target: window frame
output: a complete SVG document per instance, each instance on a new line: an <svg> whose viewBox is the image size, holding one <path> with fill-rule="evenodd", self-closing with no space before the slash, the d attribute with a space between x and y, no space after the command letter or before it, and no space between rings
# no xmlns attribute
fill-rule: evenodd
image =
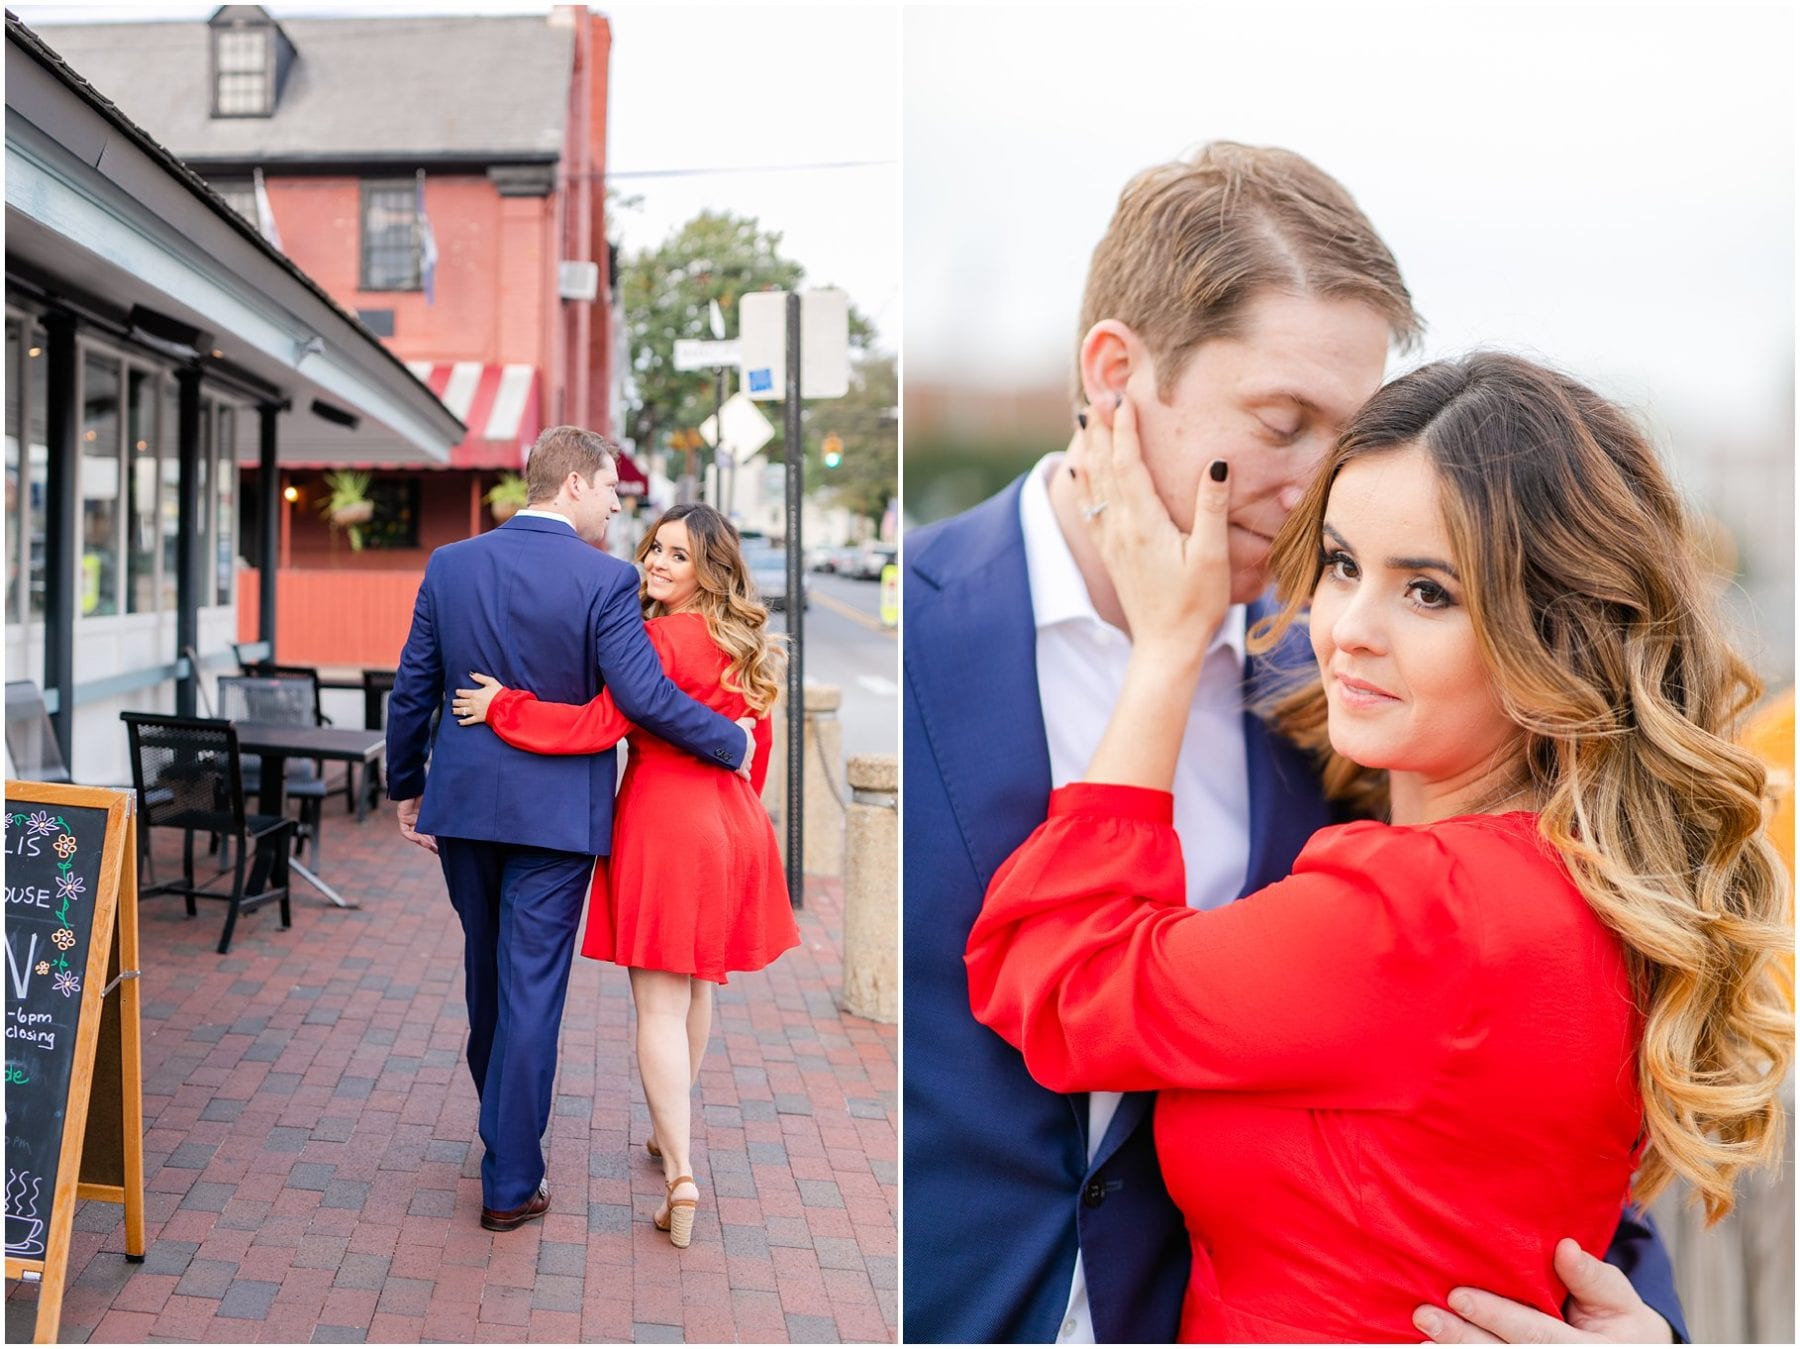
<svg viewBox="0 0 1800 1349"><path fill-rule="evenodd" d="M415 179L366 178L359 180L359 264L358 291L372 294L395 293L421 293L423 289L423 271L419 243L419 230ZM371 252L368 226L371 200L375 193L404 192L412 209L412 222L409 234L409 251L411 262L411 283L396 285L378 284L371 271Z"/></svg>
<svg viewBox="0 0 1800 1349"><path fill-rule="evenodd" d="M219 119L268 118L274 114L276 71L274 27L270 24L253 22L232 22L212 26L209 48L209 84L211 96L210 116ZM262 38L263 54L263 103L259 109L226 111L221 108L221 76L226 75L247 75L254 72L243 70L223 71L220 66L219 51L221 37L254 34Z"/></svg>
<svg viewBox="0 0 1800 1349"><path fill-rule="evenodd" d="M86 334L77 334L76 351L78 430L74 449L79 458L77 473L77 511L74 523L79 532L74 617L78 625L122 618L127 614L125 584L127 542L125 512L127 497L126 468L126 400L128 360L124 352L108 343L92 341ZM116 478L110 548L113 558L112 612L86 612L80 600L85 591L85 558L89 550L86 542L87 460L101 458L87 450L89 375L89 363L109 365L118 383L110 458ZM102 589L98 600L103 603L107 593Z"/></svg>

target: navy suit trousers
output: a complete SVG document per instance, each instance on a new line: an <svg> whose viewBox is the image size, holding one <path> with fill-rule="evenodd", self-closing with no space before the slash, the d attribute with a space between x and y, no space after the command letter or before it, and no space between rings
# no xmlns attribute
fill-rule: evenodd
<svg viewBox="0 0 1800 1349"><path fill-rule="evenodd" d="M550 1119L560 1028L576 934L595 861L594 856L439 836L439 854L449 893L464 930L466 995L470 1027L467 1056L480 1104L479 1131L486 1150L481 1169L484 1207L498 1210L516 1209L530 1198L546 1174L541 1141Z"/></svg>

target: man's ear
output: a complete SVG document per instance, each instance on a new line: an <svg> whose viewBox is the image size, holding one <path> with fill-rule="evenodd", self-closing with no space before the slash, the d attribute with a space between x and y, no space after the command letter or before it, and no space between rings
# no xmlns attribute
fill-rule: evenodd
<svg viewBox="0 0 1800 1349"><path fill-rule="evenodd" d="M1085 335L1079 348L1079 366L1085 399L1100 422L1110 428L1113 412L1135 367L1147 360L1147 351L1135 331L1121 321L1106 318L1094 324Z"/></svg>

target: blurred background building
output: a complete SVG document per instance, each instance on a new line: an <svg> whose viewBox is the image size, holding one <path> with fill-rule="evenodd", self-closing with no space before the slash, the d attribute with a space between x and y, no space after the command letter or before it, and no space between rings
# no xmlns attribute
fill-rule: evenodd
<svg viewBox="0 0 1800 1349"><path fill-rule="evenodd" d="M544 15L281 19L257 5L226 5L204 20L54 25L44 31L63 57L192 169L400 358L468 429L444 463L341 463L282 456L276 518L265 520L255 467L244 466L240 551L254 559L265 527L278 535L278 648L284 661L391 665L403 641L412 600L430 550L496 523L484 496L523 461L542 426L572 421L610 434L618 374L604 182L610 29L606 17L566 5ZM374 509L355 531L333 528L319 508L332 496L325 472L348 467L368 474L356 483ZM257 631L256 604L238 605L241 635ZM628 487L643 476L629 461L620 467Z"/></svg>
<svg viewBox="0 0 1800 1349"><path fill-rule="evenodd" d="M256 612L258 577L239 573L239 553L261 556L271 540L247 543L241 517L270 509L255 486L246 493L238 462L257 464L266 484L281 464L445 464L466 426L318 282L282 254L48 44L10 15L7 20L5 426L6 448L7 678L37 683L76 781L123 782L129 775L120 709L169 706L192 715L204 670L236 664L231 651L244 608Z"/></svg>

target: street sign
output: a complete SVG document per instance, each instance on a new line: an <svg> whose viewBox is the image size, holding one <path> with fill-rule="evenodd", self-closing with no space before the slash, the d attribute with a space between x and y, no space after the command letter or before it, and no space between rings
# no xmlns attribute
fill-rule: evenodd
<svg viewBox="0 0 1800 1349"><path fill-rule="evenodd" d="M726 401L722 408L724 449L740 463L745 462L774 437L774 427L749 398L740 392ZM700 427L700 433L709 445L719 445L715 418L708 418Z"/></svg>
<svg viewBox="0 0 1800 1349"><path fill-rule="evenodd" d="M842 290L826 289L801 293L801 398L824 399L843 397L849 389L848 296ZM739 305L741 364L745 391L756 401L775 401L785 396L786 358L785 292L756 292L743 296Z"/></svg>
<svg viewBox="0 0 1800 1349"><path fill-rule="evenodd" d="M673 359L676 371L689 372L739 365L741 344L736 340L707 341L692 339L677 339L674 345Z"/></svg>

